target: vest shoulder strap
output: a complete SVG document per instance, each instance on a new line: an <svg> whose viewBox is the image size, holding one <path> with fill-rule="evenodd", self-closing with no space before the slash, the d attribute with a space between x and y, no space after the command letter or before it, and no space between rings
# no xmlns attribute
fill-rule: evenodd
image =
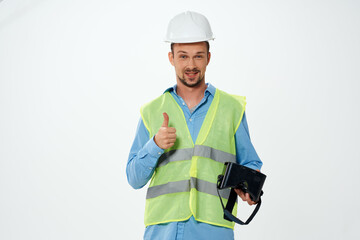
<svg viewBox="0 0 360 240"><path fill-rule="evenodd" d="M140 110L141 116L144 124L149 133L149 137L151 138L154 133L153 134L153 129L151 128L150 123L151 116L154 110L155 105L159 110L160 108L166 104L166 98L170 96L166 96L169 95L171 95L167 92L166 92L153 100L143 105Z"/></svg>
<svg viewBox="0 0 360 240"><path fill-rule="evenodd" d="M240 117L238 122L236 123L235 132L238 128L242 120L243 115L245 111L246 101L246 97L244 96L235 95L226 93L226 92L219 90L219 93L220 91L222 101L224 102L229 109L231 111L238 112Z"/></svg>

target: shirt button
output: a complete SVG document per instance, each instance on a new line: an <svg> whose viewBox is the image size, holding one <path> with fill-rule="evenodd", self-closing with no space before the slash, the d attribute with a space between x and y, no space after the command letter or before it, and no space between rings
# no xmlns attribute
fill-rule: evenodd
<svg viewBox="0 0 360 240"><path fill-rule="evenodd" d="M161 152L158 152L158 155L161 155Z"/></svg>
<svg viewBox="0 0 360 240"><path fill-rule="evenodd" d="M185 105L184 101L182 104L183 105Z"/></svg>
<svg viewBox="0 0 360 240"><path fill-rule="evenodd" d="M150 167L149 166L149 170L152 170L154 168Z"/></svg>
<svg viewBox="0 0 360 240"><path fill-rule="evenodd" d="M189 121L192 122L192 119L190 117Z"/></svg>

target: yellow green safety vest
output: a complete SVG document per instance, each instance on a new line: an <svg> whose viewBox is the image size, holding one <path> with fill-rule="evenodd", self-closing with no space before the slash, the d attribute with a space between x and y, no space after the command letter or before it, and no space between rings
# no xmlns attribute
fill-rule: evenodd
<svg viewBox="0 0 360 240"><path fill-rule="evenodd" d="M223 210L216 190L217 176L222 173L225 162L236 162L235 133L239 126L246 106L245 97L230 95L217 89L214 98L209 108L195 143L193 142L182 110L170 93L165 93L141 108L141 116L151 138L157 133L163 122L163 111L169 115L169 127L175 127L177 138L174 146L164 151L158 162L147 191L145 213L145 226L170 222L187 220L193 215L197 221L233 229L234 223L223 219ZM225 205L230 189L220 191ZM236 216L237 206L236 204L232 213Z"/></svg>

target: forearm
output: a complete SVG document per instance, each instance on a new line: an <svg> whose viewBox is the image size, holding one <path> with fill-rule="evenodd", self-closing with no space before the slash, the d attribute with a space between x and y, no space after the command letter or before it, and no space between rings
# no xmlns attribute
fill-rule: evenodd
<svg viewBox="0 0 360 240"><path fill-rule="evenodd" d="M262 162L257 154L255 149L252 143L251 142L247 123L245 113L242 120L242 121L235 135L236 147L236 151L237 163L255 170L260 170L262 166Z"/></svg>
<svg viewBox="0 0 360 240"><path fill-rule="evenodd" d="M136 134L129 156L126 169L127 178L129 183L133 188L137 189L141 188L151 179L159 157L160 157L163 152L163 150L156 145L153 138L149 139L149 134L141 120L140 119L138 126Z"/></svg>
<svg viewBox="0 0 360 240"><path fill-rule="evenodd" d="M164 151L158 147L151 138L137 153L130 153L128 161L126 170L127 176L128 181L131 186L136 189L142 188L151 178L156 167L157 162L159 158Z"/></svg>

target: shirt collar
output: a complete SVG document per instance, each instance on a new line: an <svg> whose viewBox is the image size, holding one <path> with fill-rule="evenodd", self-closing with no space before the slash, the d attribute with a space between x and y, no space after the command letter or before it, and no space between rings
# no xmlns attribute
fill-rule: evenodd
<svg viewBox="0 0 360 240"><path fill-rule="evenodd" d="M206 91L205 89L205 94L206 96L207 92L213 96L215 95L216 88L212 85L210 83L206 83L207 87ZM177 95L176 91L177 87L176 83L174 86L170 87L164 91L164 93L169 92L173 92Z"/></svg>

